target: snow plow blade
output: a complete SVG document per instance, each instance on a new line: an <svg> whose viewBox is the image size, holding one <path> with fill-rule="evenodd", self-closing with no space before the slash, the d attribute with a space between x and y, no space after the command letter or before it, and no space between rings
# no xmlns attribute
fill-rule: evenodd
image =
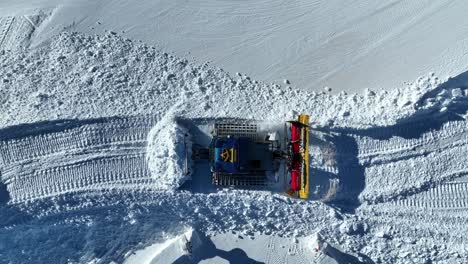
<svg viewBox="0 0 468 264"><path fill-rule="evenodd" d="M287 193L292 196L306 199L309 197L309 115L299 115L298 120L293 121L289 121L290 125L290 152L289 168L291 177L290 182L290 187Z"/></svg>

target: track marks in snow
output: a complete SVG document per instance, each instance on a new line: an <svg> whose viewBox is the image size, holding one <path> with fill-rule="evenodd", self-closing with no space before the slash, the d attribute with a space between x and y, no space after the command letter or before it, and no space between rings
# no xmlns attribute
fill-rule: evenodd
<svg viewBox="0 0 468 264"><path fill-rule="evenodd" d="M151 178L144 159L144 154L138 155L128 155L98 159L50 168L43 170L37 170L30 174L27 172L6 183L15 182L10 189L10 193L17 201L21 201L65 193L71 191L89 190L94 189L112 188L113 184L132 185L137 186L139 183L145 185L151 183Z"/></svg>
<svg viewBox="0 0 468 264"><path fill-rule="evenodd" d="M266 250L268 250L265 263L270 264L295 263L299 264L306 263L311 263L310 255L308 255L304 246L309 244L299 243L295 241L291 241L290 243L283 244L278 241L273 235L268 241ZM281 248L287 248L286 254L283 253L286 251Z"/></svg>
<svg viewBox="0 0 468 264"><path fill-rule="evenodd" d="M12 49L16 49L20 47L27 47L29 44L29 40L31 36L35 29L27 19L23 16L19 16L17 17L9 17L5 19L5 24L6 30L2 31L3 36L2 41L0 45L0 49L10 50Z"/></svg>
<svg viewBox="0 0 468 264"><path fill-rule="evenodd" d="M399 137L355 137L359 148L359 163L363 166L366 180L366 187L361 194L361 199L373 203L401 199L425 191L438 185L450 181L467 173L466 165L468 161L466 154L468 150L468 126L466 121L451 121L446 123L438 129L431 129L417 137L407 139ZM395 135L410 135L412 129L417 130L417 126L405 126L406 131L400 131Z"/></svg>
<svg viewBox="0 0 468 264"><path fill-rule="evenodd" d="M349 130L333 131L327 135L328 139L314 138L317 146L311 146L312 166L315 177L311 186L315 186L324 179L339 178L341 190L340 194L350 198L350 194L345 194L343 190L356 190L361 202L378 203L401 200L458 178L468 173L466 166L468 159L465 155L468 151L468 122L464 120L446 120L439 116L429 116L408 122L386 127L378 127L360 130ZM363 180L362 189L354 188L359 179ZM328 148L323 146L325 141L331 144ZM321 133L315 131L316 136Z"/></svg>
<svg viewBox="0 0 468 264"><path fill-rule="evenodd" d="M367 218L367 223L374 229L372 237L366 239L363 246L369 248L378 249L384 257L383 263L405 263L400 259L403 257L419 263L425 263L428 258L434 262L447 263L463 263L462 259L466 259L466 239L468 214L466 209L446 209L415 207L408 207L401 204L397 204L393 202L373 205L367 205L360 208L360 215ZM397 252L409 252L403 256L398 256L393 253ZM368 217L371 215L375 217Z"/></svg>
<svg viewBox="0 0 468 264"><path fill-rule="evenodd" d="M363 199L370 202L381 202L400 198L426 190L434 185L449 181L468 173L466 166L468 163L468 157L466 157L467 148L466 145L456 147L439 152L434 152L426 156L420 156L394 162L372 166L365 168L366 182L366 188L362 194Z"/></svg>
<svg viewBox="0 0 468 264"><path fill-rule="evenodd" d="M16 17L10 16L6 17L0 18L0 49L2 48L9 31L15 18Z"/></svg>
<svg viewBox="0 0 468 264"><path fill-rule="evenodd" d="M397 206L410 207L426 208L441 209L468 209L468 182L448 182L437 186L428 190L408 197L402 200L398 200L393 203Z"/></svg>
<svg viewBox="0 0 468 264"><path fill-rule="evenodd" d="M0 50L16 50L29 47L30 42L31 38L35 32L36 28L50 15L43 11L39 11L38 13L28 15L14 16L0 17Z"/></svg>
<svg viewBox="0 0 468 264"><path fill-rule="evenodd" d="M79 121L75 124L69 124L62 129L55 128L51 130L51 125L44 125L43 129L34 124L30 125L32 135L23 135L19 137L0 141L1 173L2 181L6 184L13 203L74 191L92 190L110 188L144 188L152 185L153 180L150 175L146 161L146 137L155 121L154 117L144 116L142 117L112 118L90 121ZM3 135L9 135L3 131Z"/></svg>
<svg viewBox="0 0 468 264"><path fill-rule="evenodd" d="M274 254L277 252L276 249L277 244L276 246L275 240L273 236L271 236L268 241L267 248L268 253L267 251L266 263L272 264L281 263L281 259L278 258L277 254Z"/></svg>
<svg viewBox="0 0 468 264"><path fill-rule="evenodd" d="M394 153L398 153L407 150L411 150L415 148L421 147L444 140L456 137L463 137L463 139L468 140L468 129L467 122L462 121L447 122L440 130L433 130L423 134L419 138L406 139L402 137L392 137L387 140L375 139L368 137L358 137L357 140L359 143L359 159L370 158L377 156L388 155ZM415 128L410 125L393 132L396 134L409 134Z"/></svg>
<svg viewBox="0 0 468 264"><path fill-rule="evenodd" d="M125 144L125 142L140 143L146 142L147 133L155 121L151 116L143 118L115 118L105 119L91 123L86 122L76 127L52 133L44 132L29 136L2 141L0 143L1 161L6 164L35 159L45 156L67 152L73 152L115 144Z"/></svg>

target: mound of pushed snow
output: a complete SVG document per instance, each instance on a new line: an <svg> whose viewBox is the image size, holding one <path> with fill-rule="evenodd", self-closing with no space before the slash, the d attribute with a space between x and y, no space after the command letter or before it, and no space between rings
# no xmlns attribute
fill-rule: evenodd
<svg viewBox="0 0 468 264"><path fill-rule="evenodd" d="M187 129L179 125L173 115L168 115L155 125L148 134L147 161L152 177L157 180L157 189L174 190L181 186L186 180L190 178L190 171L191 143L189 133Z"/></svg>
<svg viewBox="0 0 468 264"><path fill-rule="evenodd" d="M153 47L138 44L113 33L102 36L89 36L76 33L62 33L35 49L3 52L0 56L0 86L3 94L8 94L0 99L0 127L58 119L83 119L118 116L141 115L163 116L173 105L185 100L179 111L190 110L180 114L183 118L224 117L275 120L284 120L290 111L309 114L314 124L321 127L348 128L364 128L393 125L418 113L447 108L455 101L467 97L467 89L452 81L444 93L439 95L434 91L444 81L431 74L420 78L406 87L387 91L375 92L369 89L359 94L347 94L343 92L335 95L300 90L296 87L265 83L241 74L233 76L221 69L206 64L200 64L157 50Z"/></svg>

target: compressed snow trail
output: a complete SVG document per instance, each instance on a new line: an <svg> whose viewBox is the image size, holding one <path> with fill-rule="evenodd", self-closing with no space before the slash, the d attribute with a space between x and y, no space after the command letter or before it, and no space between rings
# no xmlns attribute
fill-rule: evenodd
<svg viewBox="0 0 468 264"><path fill-rule="evenodd" d="M413 195L402 200L398 200L393 203L397 206L404 207L426 208L433 209L455 209L466 210L468 207L468 182L463 182L452 181L445 183L441 184L420 193Z"/></svg>
<svg viewBox="0 0 468 264"><path fill-rule="evenodd" d="M153 181L151 177L145 161L146 145L146 138L149 130L154 122L150 116L143 118L114 118L98 120L81 121L73 120L46 123L35 125L26 125L10 128L2 133L3 138L16 137L2 141L0 146L1 152L2 181L7 184L12 202L20 202L25 200L54 195L72 190L78 191L84 189L102 188L110 183L124 187L143 184L149 184ZM19 138L15 132L20 130L34 133Z"/></svg>
<svg viewBox="0 0 468 264"><path fill-rule="evenodd" d="M90 36L63 33L36 50L10 51L0 54L2 85L0 127L0 235L7 241L0 244L1 257L13 263L53 260L60 262L85 262L96 259L121 262L128 251L164 240L164 232L177 233L188 225L208 234L231 232L255 239L255 233L303 237L319 231L326 241L341 247L348 257L387 263L404 263L419 256L421 261L455 262L468 256L467 239L452 230L464 230L467 219L465 188L468 145L467 112L468 90L465 73L443 83L434 76L422 77L406 88L387 93L375 93L368 90L362 95L332 95L296 91L262 83L242 75L232 77L220 69L204 65L197 65L143 45L137 45L111 33L105 36ZM201 119L207 123L223 118L263 119L276 124L289 119L297 112L311 114L315 125L311 128L312 174L314 179L339 180L339 193L326 202L294 200L268 191L207 188L203 190L162 190L149 169L147 155L149 146L148 137L152 129L164 127L163 117L175 108L174 114L191 123ZM62 252L56 251L57 241L61 241ZM439 246L439 241L445 241L447 247ZM424 234L420 241L414 241L420 234ZM167 137L149 137L158 140Z"/></svg>
<svg viewBox="0 0 468 264"><path fill-rule="evenodd" d="M346 226L348 221L356 221L352 216L336 217L334 210L316 202L295 200L267 192L251 191L222 190L208 195L176 191L171 193L158 191L161 185L152 178L146 165L147 137L152 125L160 121L150 116L108 118L96 120L73 120L23 125L0 130L3 140L1 145L2 161L2 180L7 186L11 201L43 223L68 221L95 221L101 210L119 211L120 206L145 207L143 211L130 209L113 217L121 217L133 225L144 218L167 222L167 226L158 223L160 230L172 230L174 222L212 233L232 231L254 237L254 232L281 234L302 236L318 231L332 242L343 246L356 238L362 254L373 256L374 252L365 243L374 243L375 247L396 250L388 241L373 237L373 233L386 232L384 236L398 237L398 241L408 239L417 232L429 232L438 223L449 223L449 229L438 229L437 236L432 233L433 239L451 236L450 243L452 248L463 249L464 237L451 235L452 229L464 230L464 224L468 219L468 197L465 192L468 184L462 176L467 175L463 153L468 151L467 121L451 121L423 136L424 140L399 138L374 139L369 136L356 136L356 131L348 135L356 137L359 152L358 159L365 172L366 186L360 194L364 201L378 204L360 206L357 210L358 222L371 226L372 230L356 230L357 234L364 231L366 239L352 237L354 231L330 230L330 226ZM430 257L419 253L435 241L429 240L405 248L410 252L420 252L414 255L408 254L404 257ZM350 177L354 175L339 170L347 163L337 156L337 177ZM443 167L449 172L458 172L455 176L444 174L431 164L450 165L453 159L453 168ZM352 198L354 189L349 190L345 180L341 187L345 198ZM422 217L417 211L432 209L430 214L424 216L426 225L415 225ZM113 252L118 255L130 249L129 245L120 245ZM382 261L399 261L390 251ZM7 227L22 223L13 218ZM337 154L348 159L349 152L341 152ZM455 213L447 216L445 212L457 209ZM409 167L408 163L416 164L421 168ZM20 137L13 131L24 131ZM396 210L400 217L392 218ZM339 141L330 140L337 147ZM386 153L386 143L391 150ZM53 197L51 201L40 198ZM286 223L282 220L285 216L289 219ZM73 196L61 195L74 192ZM454 183L457 176L460 181ZM140 237L143 241L149 237ZM85 227L81 232L87 232Z"/></svg>
<svg viewBox="0 0 468 264"><path fill-rule="evenodd" d="M431 117L383 129L355 130L350 134L356 141L357 148L354 153L357 158L354 163L347 163L349 152L342 153L343 157L339 158L338 168L332 177L339 178L343 183L340 190L352 195L337 196L338 202L356 197L363 203L354 210L358 221L345 224L338 230L325 231L334 243L360 249L360 253L371 256L373 261L385 263L396 263L408 261L421 262L463 263L467 252L466 241L468 214L467 176L468 152L468 122L454 115L452 121L445 120L446 116L440 120L438 114ZM346 178L352 175L363 174L364 185L357 192ZM382 252L377 255L371 254L375 250ZM340 168L339 161L347 164ZM426 126L432 127L426 130L420 128ZM345 174L341 173L340 169L345 169ZM359 168L354 170L349 167Z"/></svg>

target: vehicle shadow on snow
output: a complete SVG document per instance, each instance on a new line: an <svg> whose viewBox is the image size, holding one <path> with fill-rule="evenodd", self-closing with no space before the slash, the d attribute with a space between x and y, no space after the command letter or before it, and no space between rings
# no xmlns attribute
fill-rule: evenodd
<svg viewBox="0 0 468 264"><path fill-rule="evenodd" d="M62 132L71 129L80 127L86 125L104 125L110 122L122 121L131 119L136 117L131 116L127 117L114 116L112 117L97 118L87 119L69 119L51 120L43 121L32 123L25 123L11 126L0 129L0 140L4 141L8 140L28 137L45 134Z"/></svg>
<svg viewBox="0 0 468 264"><path fill-rule="evenodd" d="M311 133L311 145L320 145L322 152L328 148L333 148L333 165L337 170L337 172L330 172L311 166L311 187L316 186L326 187L326 192L319 193L317 198L328 204L333 205L345 212L353 213L354 209L360 205L358 197L365 187L364 167L359 164L358 155L358 147L354 138L345 134L330 134L326 133L322 139L316 137L313 130ZM334 179L338 179L339 183L336 187L331 184ZM311 189L312 197L317 191Z"/></svg>
<svg viewBox="0 0 468 264"><path fill-rule="evenodd" d="M0 206L7 204L10 199L10 195L7 188L7 185L2 182L0 182ZM0 178L1 176L1 171L0 173Z"/></svg>
<svg viewBox="0 0 468 264"><path fill-rule="evenodd" d="M316 130L327 135L325 137L335 149L337 174L324 171L312 167L311 178L323 183L331 178L339 178L339 190L334 198L325 202L342 210L343 211L353 213L360 204L359 195L365 188L365 168L359 163L358 154L358 147L355 136L366 137L379 140L385 140L395 137L401 137L405 139L416 139L421 137L425 133L432 131L440 130L447 123L453 121L462 121L468 110L468 96L463 96L453 97L451 94L447 95L452 89L461 88L462 90L468 88L468 71L441 84L433 90L427 93L416 103L416 107L425 104L426 101L439 96L449 96L449 103L443 104L437 103L426 109L417 111L414 115L400 119L395 125L375 127L364 129L334 129L320 128ZM312 131L312 145L314 139Z"/></svg>

